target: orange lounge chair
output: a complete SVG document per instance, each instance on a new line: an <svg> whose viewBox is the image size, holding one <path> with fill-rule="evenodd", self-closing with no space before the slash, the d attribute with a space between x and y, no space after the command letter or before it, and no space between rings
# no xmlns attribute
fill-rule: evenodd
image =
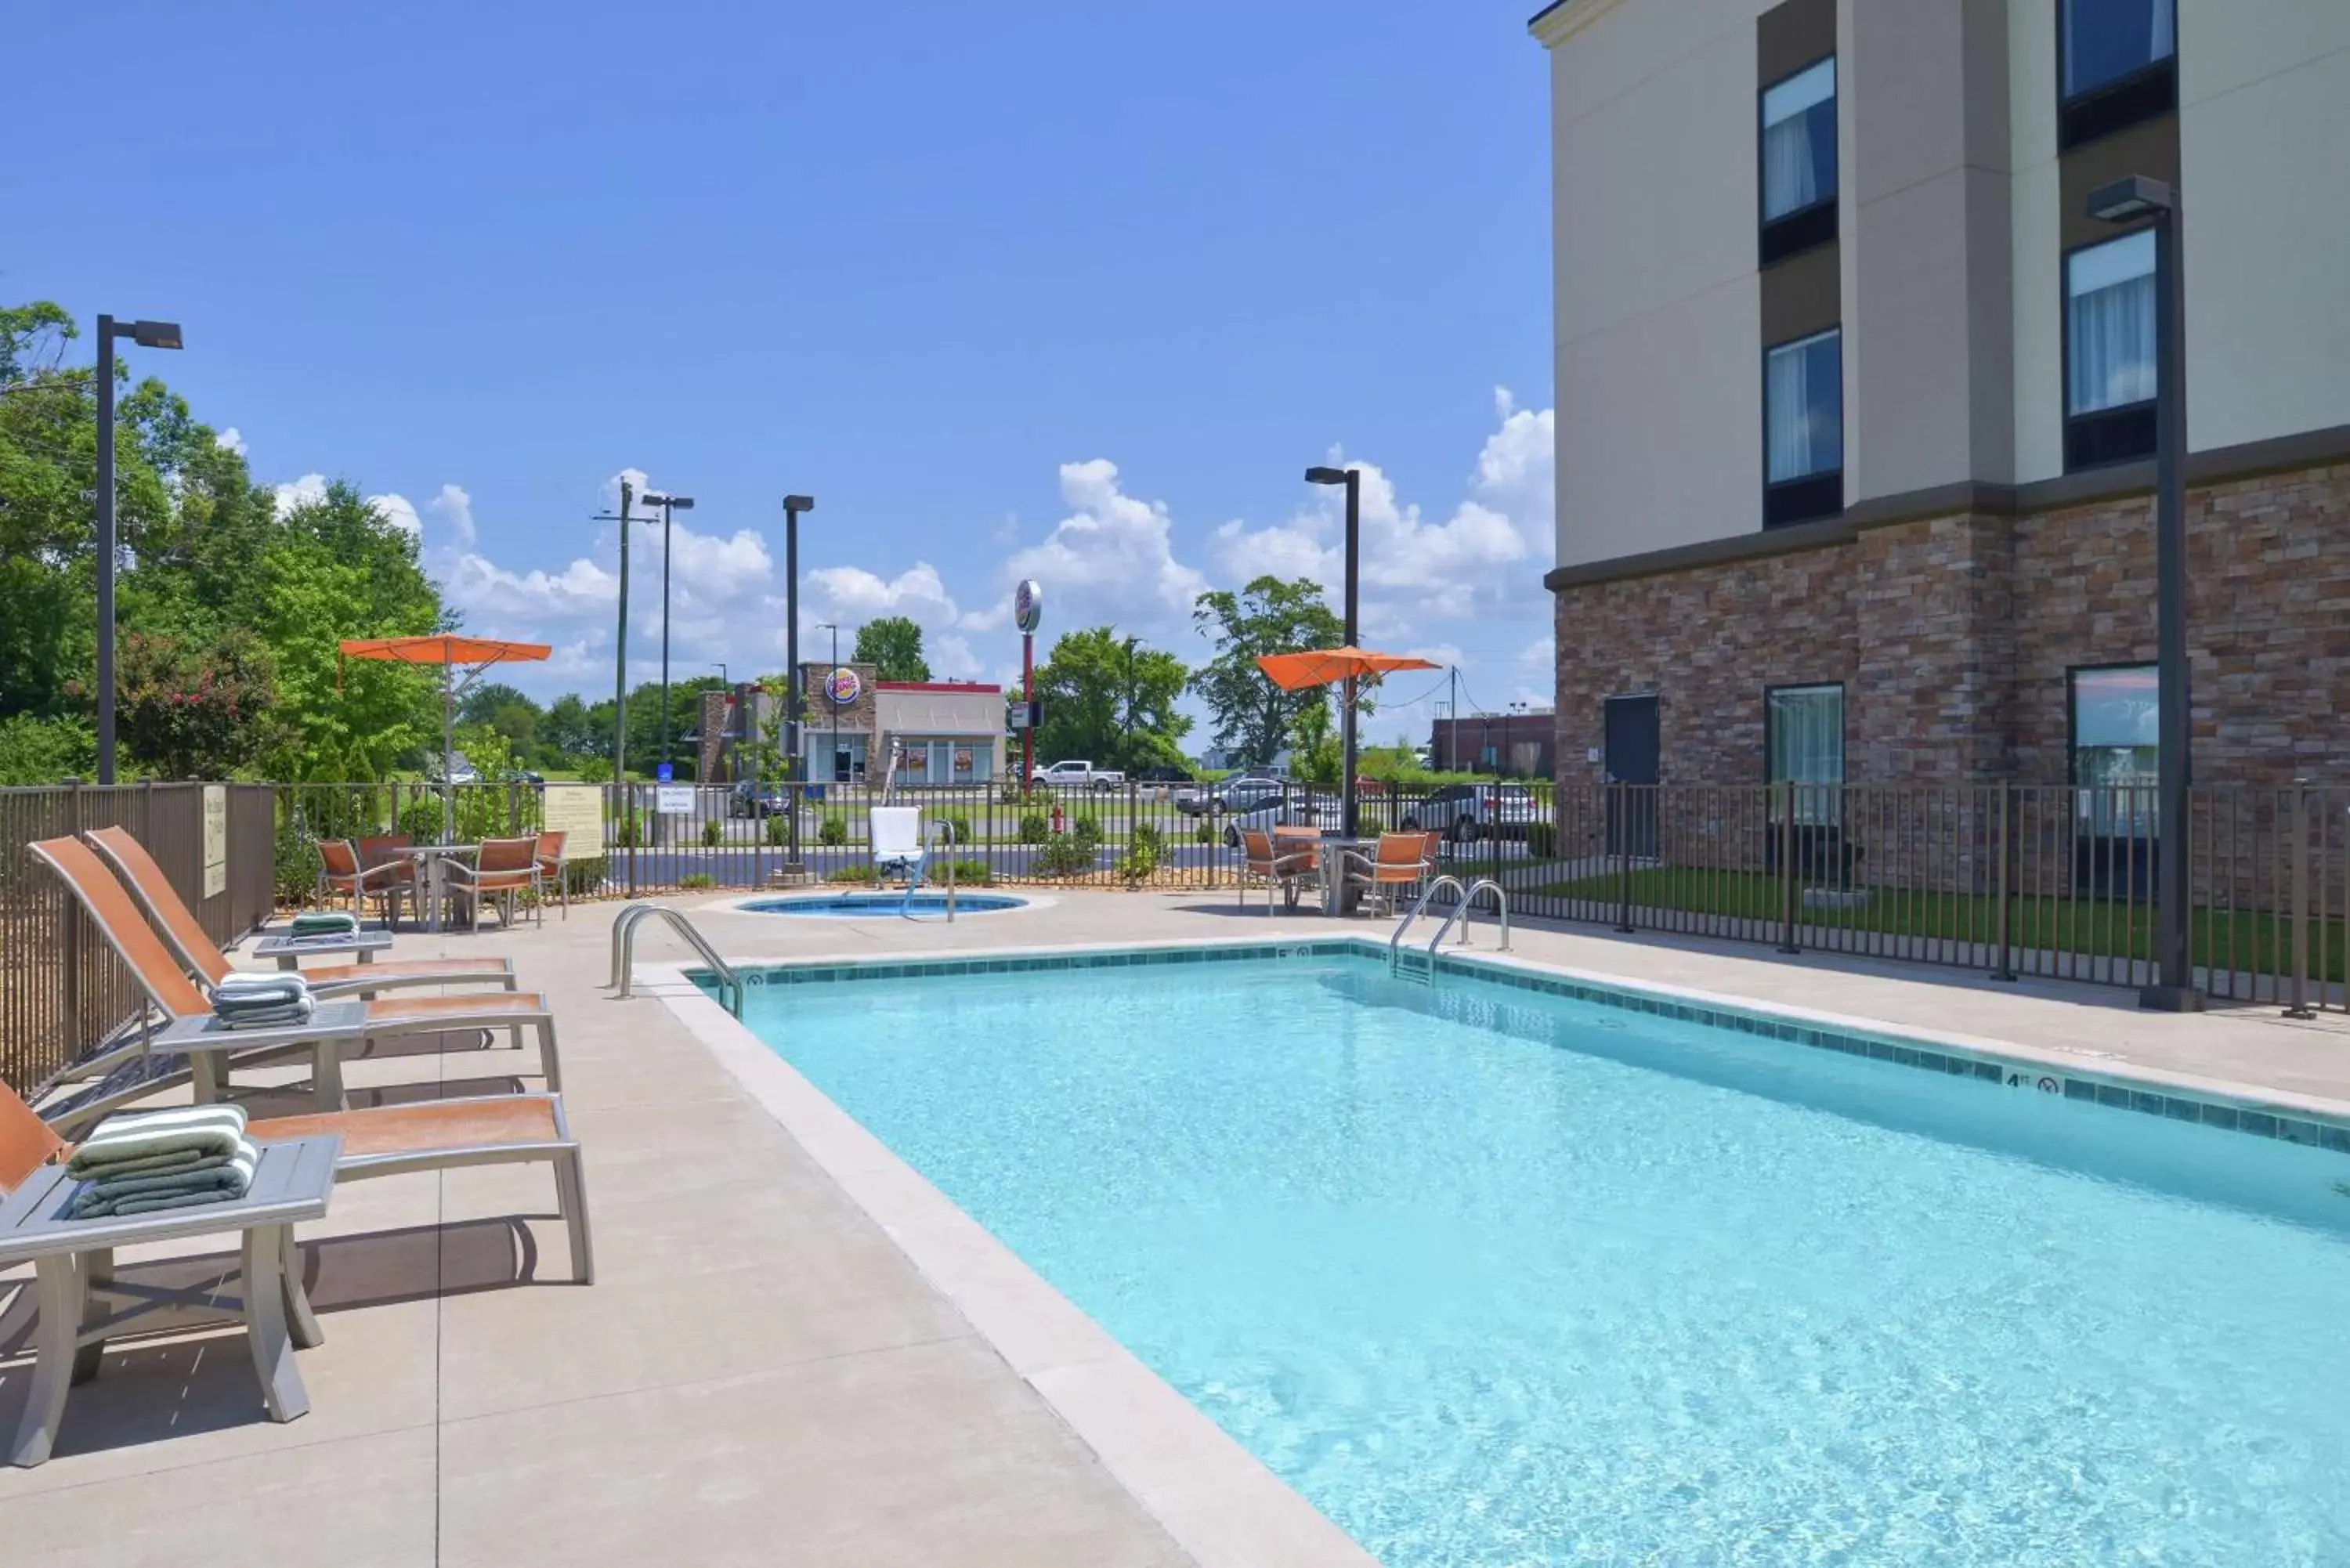
<svg viewBox="0 0 2350 1568"><path fill-rule="evenodd" d="M95 851L77 838L66 837L36 842L27 850L59 877L130 971L141 991L168 1022L209 1018L213 1009L203 991L182 971L140 914L123 885L109 873ZM361 1027L349 1037L351 1044L411 1035L504 1028L519 1038L525 1026L536 1030L541 1069L550 1093L560 1089L560 1072L553 1015L542 994L512 992L365 1002ZM275 1056L284 1054L281 1046L259 1054ZM319 1087L327 1089L323 1067Z"/></svg>
<svg viewBox="0 0 2350 1568"><path fill-rule="evenodd" d="M158 863L127 829L117 826L89 831L83 836L129 887L183 966L207 987L216 985L235 970L176 891ZM361 994L420 985L497 985L511 992L518 988L511 959L482 958L410 960L318 967L301 971L311 990L322 997Z"/></svg>

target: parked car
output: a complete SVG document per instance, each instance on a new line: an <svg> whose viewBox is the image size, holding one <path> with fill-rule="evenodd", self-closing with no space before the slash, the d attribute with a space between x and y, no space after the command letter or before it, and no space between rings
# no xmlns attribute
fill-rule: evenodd
<svg viewBox="0 0 2350 1568"><path fill-rule="evenodd" d="M1159 785L1193 783L1193 775L1188 769L1174 765L1158 765L1140 770L1132 775L1135 783Z"/></svg>
<svg viewBox="0 0 2350 1568"><path fill-rule="evenodd" d="M461 785L475 784L482 782L480 774L474 765L461 752L451 752L445 758L437 756L428 759L425 772L428 782L435 784L446 783Z"/></svg>
<svg viewBox="0 0 2350 1568"><path fill-rule="evenodd" d="M1175 803L1179 810L1192 815L1219 816L1229 811L1252 809L1281 795L1287 787L1283 780L1269 774L1253 773L1231 776L1205 788L1179 794Z"/></svg>
<svg viewBox="0 0 2350 1568"><path fill-rule="evenodd" d="M1480 838L1523 838L1542 815L1532 791L1524 786L1485 784L1457 784L1440 787L1425 799L1402 805L1398 826L1401 831L1437 830L1457 843Z"/></svg>
<svg viewBox="0 0 2350 1568"><path fill-rule="evenodd" d="M544 775L536 771L525 768L516 767L508 769L502 776L502 782L534 786L543 786L546 782Z"/></svg>
<svg viewBox="0 0 2350 1568"><path fill-rule="evenodd" d="M729 795L728 815L734 817L763 818L782 814L790 809L790 791L779 784L743 779L736 783Z"/></svg>
<svg viewBox="0 0 2350 1568"><path fill-rule="evenodd" d="M1244 795L1227 806L1223 815L1222 841L1228 848L1241 848L1243 830L1267 830L1278 826L1326 826L1337 824L1341 815L1337 794L1295 786L1276 789L1271 795Z"/></svg>
<svg viewBox="0 0 2350 1568"><path fill-rule="evenodd" d="M1063 760L1036 770L1031 776L1031 783L1050 788L1107 790L1122 786L1126 782L1125 774L1119 770L1097 768L1087 760Z"/></svg>

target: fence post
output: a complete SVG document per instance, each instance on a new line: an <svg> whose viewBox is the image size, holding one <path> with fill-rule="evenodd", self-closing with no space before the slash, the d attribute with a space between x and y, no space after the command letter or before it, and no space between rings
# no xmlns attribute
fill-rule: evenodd
<svg viewBox="0 0 2350 1568"><path fill-rule="evenodd" d="M1796 937L1796 889L1799 882L1794 865L1794 784L1783 780L1771 786L1779 819L1779 867L1781 881L1781 938L1777 950L1791 954L1801 951Z"/></svg>
<svg viewBox="0 0 2350 1568"><path fill-rule="evenodd" d="M2011 890L2009 865L2011 851L2010 786L2004 780L1998 784L1998 800L1995 888L1998 902L1996 918L1998 951L1991 977L1996 981L2013 981L2018 978L2012 967Z"/></svg>
<svg viewBox="0 0 2350 1568"><path fill-rule="evenodd" d="M2282 1016L2298 1020L2314 1017L2307 996L2309 911L2308 819L2308 779L2296 777L2293 789L2291 822L2291 964L2290 1000Z"/></svg>
<svg viewBox="0 0 2350 1568"><path fill-rule="evenodd" d="M1630 826L1628 786L1619 779L1607 784L1612 809L1607 815L1607 824L1612 829L1618 867L1618 919L1615 929L1620 933L1631 933L1636 929L1631 912Z"/></svg>

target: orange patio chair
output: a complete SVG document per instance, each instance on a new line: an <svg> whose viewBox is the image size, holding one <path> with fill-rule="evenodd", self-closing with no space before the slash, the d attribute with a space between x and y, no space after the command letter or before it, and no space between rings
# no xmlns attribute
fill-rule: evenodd
<svg viewBox="0 0 2350 1568"><path fill-rule="evenodd" d="M1252 878L1260 881L1266 889L1268 917L1272 912L1274 890L1281 892L1285 909L1295 909L1304 885L1308 879L1318 880L1318 848L1299 848L1283 845L1263 829L1243 829L1241 835L1243 853L1240 885L1242 908Z"/></svg>

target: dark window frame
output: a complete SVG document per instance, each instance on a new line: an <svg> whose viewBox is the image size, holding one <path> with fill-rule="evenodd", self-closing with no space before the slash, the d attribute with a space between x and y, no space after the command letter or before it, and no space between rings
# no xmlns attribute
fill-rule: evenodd
<svg viewBox="0 0 2350 1568"><path fill-rule="evenodd" d="M2148 220L2061 251L2057 274L2060 360L2059 405L2062 416L2064 472L2071 473L2148 459L2155 455L2159 383L2156 398L2075 415L2070 404L2072 383L2070 271L2074 256L2124 239L2153 226Z"/></svg>
<svg viewBox="0 0 2350 1568"><path fill-rule="evenodd" d="M2078 735L2078 680L2081 676L2119 671L2153 670L2159 674L2158 661L2152 659L2127 659L2105 660L2067 666L2065 672L2066 756L2068 787L2084 788L2077 771L2077 757L2081 749ZM2158 705L2161 699L2158 684Z"/></svg>
<svg viewBox="0 0 2350 1568"><path fill-rule="evenodd" d="M1844 387L1842 381L1841 320L1835 323L1762 346L1759 361L1762 448L1760 455L1763 529L1769 530L1835 516L1843 512ZM1832 333L1836 336L1838 347L1839 463L1833 469L1775 483L1770 477L1770 359L1774 351Z"/></svg>
<svg viewBox="0 0 2350 1568"><path fill-rule="evenodd" d="M2177 109L2178 33L2177 0L2158 0L2172 8L2172 52L2163 58L2074 94L2068 91L2069 66L2066 17L2074 0L2056 0L2054 9L2057 112L2060 153Z"/></svg>
<svg viewBox="0 0 2350 1568"><path fill-rule="evenodd" d="M1844 178L1840 143L1836 148L1836 189L1823 198L1773 219L1763 215L1767 201L1764 99L1772 90L1825 62L1836 62L1838 54L1833 49L1759 87L1755 98L1756 217L1758 227L1758 270L1838 239L1838 203ZM1840 121L1842 82L1840 73L1834 98Z"/></svg>
<svg viewBox="0 0 2350 1568"><path fill-rule="evenodd" d="M2118 670L2156 670L2158 680L2158 660L2133 659L2067 666L2065 679L2066 745L2065 752L2067 785L2074 793L2071 829L2074 843L2074 880L2077 887L2110 888L2117 881L2141 899L2153 886L2154 862L2147 856L2159 836L2158 811L2148 798L2153 788L2140 785L2126 804L2126 831L2097 833L2083 820L2085 813L2094 822L2099 814L2094 799L2085 799L2080 792L2098 787L2082 783L2078 769L2079 676ZM2158 723L2162 695L2158 683Z"/></svg>

